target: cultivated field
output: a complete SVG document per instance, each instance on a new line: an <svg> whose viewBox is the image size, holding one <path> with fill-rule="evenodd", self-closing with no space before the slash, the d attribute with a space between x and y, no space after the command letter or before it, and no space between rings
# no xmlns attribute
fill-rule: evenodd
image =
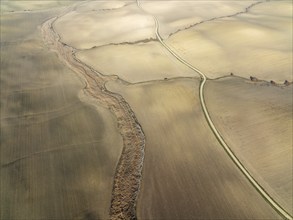
<svg viewBox="0 0 293 220"><path fill-rule="evenodd" d="M16 1L2 1L0 11L1 9L1 13L5 13L9 12L9 13L13 12L18 12L22 11L31 12L43 10L46 11L49 9L59 10L63 8L64 6L68 6L74 3L74 2L78 2L78 0L66 0L68 1L52 0L35 1L29 0L20 0Z"/></svg>
<svg viewBox="0 0 293 220"><path fill-rule="evenodd" d="M169 53L163 48L159 42L155 41L154 42L142 43L138 44L114 45L100 47L88 50L84 50L76 53L77 58L86 64L91 66L102 73L108 75L117 75L122 79L132 83L154 80L161 80L165 78L189 76L195 76L194 72L179 62Z"/></svg>
<svg viewBox="0 0 293 220"><path fill-rule="evenodd" d="M0 218L4 220L75 219L151 219L292 219L292 102L292 1L182 1L156 0L134 1L23 1L14 1L1 1L1 75L0 79L1 165ZM229 148L234 154L229 154Z"/></svg>
<svg viewBox="0 0 293 220"><path fill-rule="evenodd" d="M141 1L141 4L145 11L151 14L156 15L160 23L160 35L165 39L171 35L181 30L192 27L192 26L204 21L230 15L242 11L248 6L256 2L257 1L167 1L159 1L155 0L153 1L146 0L148 1Z"/></svg>
<svg viewBox="0 0 293 220"><path fill-rule="evenodd" d="M207 105L210 111L211 116L219 130L229 145L257 180L261 182L263 187L292 214L292 132L292 85L283 88L270 85L266 83L258 83L254 84L242 79L234 78L225 78L208 82L206 88L206 95Z"/></svg>
<svg viewBox="0 0 293 220"><path fill-rule="evenodd" d="M180 32L176 33L166 40L167 44L174 48L188 61L212 78L230 74L232 72L237 75L245 77L254 76L261 79L272 80L283 83L285 80L292 81L292 13L290 0L281 2L273 1L271 2L265 2L255 5L249 9L247 13L240 14L230 17L209 21Z"/></svg>
<svg viewBox="0 0 293 220"><path fill-rule="evenodd" d="M201 219L205 218L214 219L278 219L278 215L274 211L263 199L238 170L214 137L205 119L200 106L198 91L198 80L192 79L184 79L180 80L171 80L154 83L139 84L126 86L120 83L107 83L107 88L122 95L132 107L145 132L146 138L145 158L143 171L142 188L139 198L137 212L139 219Z"/></svg>
<svg viewBox="0 0 293 220"><path fill-rule="evenodd" d="M100 7L94 7L98 3L94 2L86 7L82 7L82 11L75 10L58 19L55 26L58 33L60 34L62 41L78 49L86 49L112 43L132 42L137 41L144 40L148 38L155 38L154 29L154 23L152 17L144 14L138 9L135 3L122 5L120 1L112 4L104 5ZM95 4L92 7L91 4Z"/></svg>
<svg viewBox="0 0 293 220"><path fill-rule="evenodd" d="M122 138L118 132L116 118L107 110L97 105L86 104L88 98L83 95L84 82L58 60L57 56L44 45L40 31L37 26L55 14L51 12L36 13L24 13L6 14L1 17L1 219L108 219L112 190L113 177L118 160L122 150Z"/></svg>

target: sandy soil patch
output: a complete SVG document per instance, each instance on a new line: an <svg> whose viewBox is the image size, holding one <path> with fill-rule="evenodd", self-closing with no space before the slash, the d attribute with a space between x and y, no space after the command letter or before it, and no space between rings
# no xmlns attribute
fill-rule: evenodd
<svg viewBox="0 0 293 220"><path fill-rule="evenodd" d="M228 74L232 72L237 75L248 77L252 75L262 79L273 80L283 82L286 80L292 81L292 12L287 9L291 7L291 2L287 1L275 2L265 2L250 9L249 13L240 15L236 17L217 20L198 25L188 30L177 33L166 42L188 61L212 78Z"/></svg>
<svg viewBox="0 0 293 220"><path fill-rule="evenodd" d="M121 78L129 82L133 83L137 82L162 79L166 78L187 76L194 77L199 76L193 71L179 62L164 48L157 42L150 42L148 43L143 43L131 45L113 45L81 51L76 54L77 58L86 64L90 65L95 69L106 75L117 75Z"/></svg>
<svg viewBox="0 0 293 220"><path fill-rule="evenodd" d="M61 35L62 41L78 49L87 49L96 46L112 43L131 42L151 38L155 38L154 29L155 31L153 17L143 14L134 2L125 7L115 10L96 10L90 7L86 10L84 5L83 11L73 11L67 14L58 20L55 25L57 32Z"/></svg>
<svg viewBox="0 0 293 220"><path fill-rule="evenodd" d="M292 85L284 88L247 83L241 79L233 78L227 78L214 81L208 81L205 90L206 103L212 118L216 126L234 152L240 157L242 162L267 191L289 212L292 214Z"/></svg>
<svg viewBox="0 0 293 220"><path fill-rule="evenodd" d="M145 158L143 172L142 187L137 207L138 219L213 219L217 218L228 219L275 219L280 218L274 211L263 199L237 169L215 138L206 122L199 103L198 86L198 81L185 79L187 80L171 80L158 83L151 83L125 86L121 84L107 84L107 88L122 95L131 106L143 128L146 136Z"/></svg>

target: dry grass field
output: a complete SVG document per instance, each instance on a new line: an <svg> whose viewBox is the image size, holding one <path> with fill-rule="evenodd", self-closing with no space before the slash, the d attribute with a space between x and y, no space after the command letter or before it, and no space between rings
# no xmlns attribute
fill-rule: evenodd
<svg viewBox="0 0 293 220"><path fill-rule="evenodd" d="M282 88L274 86L257 83L253 84L238 78L225 78L220 80L208 81L206 88L206 98L208 107L215 124L229 145L253 175L270 194L292 214L292 132L292 116L293 112L292 107L292 85Z"/></svg>
<svg viewBox="0 0 293 220"><path fill-rule="evenodd" d="M48 48L44 45L40 31L37 27L54 14L48 12L42 13L36 12L32 14L24 13L4 14L1 18L1 203L1 219L36 219L107 219L109 215L113 178L118 160L122 150L122 139L118 131L116 118L107 110L97 105L89 105L82 92L84 84L73 72L64 66L53 52L49 52Z"/></svg>
<svg viewBox="0 0 293 220"><path fill-rule="evenodd" d="M132 107L145 132L146 138L145 158L143 172L142 187L139 198L137 212L139 219L278 219L279 217L250 184L236 167L217 141L210 130L200 107L198 91L198 81L193 79L182 79L132 85L126 86L122 84L114 83L107 84L107 88L124 96L126 100Z"/></svg>

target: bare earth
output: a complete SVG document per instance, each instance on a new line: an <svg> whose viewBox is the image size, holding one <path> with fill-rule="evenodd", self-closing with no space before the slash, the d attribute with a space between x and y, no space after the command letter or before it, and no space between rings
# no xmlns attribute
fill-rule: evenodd
<svg viewBox="0 0 293 220"><path fill-rule="evenodd" d="M106 108L90 105L82 90L85 84L75 74L61 63L53 52L49 52L43 41L41 34L36 27L53 15L48 13L19 14L1 16L1 219L71 219L98 218L105 219L109 218L109 209L112 193L112 184L116 166L123 147L122 139L117 128L117 120ZM11 29L11 23L20 25Z"/></svg>
<svg viewBox="0 0 293 220"><path fill-rule="evenodd" d="M122 84L107 83L107 88L124 96L126 100L132 107L145 132L146 138L146 146L142 186L137 209L139 219L201 219L205 218L214 219L218 218L223 219L278 219L278 216L243 176L241 172L237 169L210 131L199 104L198 85L198 80L184 79L186 80L173 80L156 83L150 83L126 86Z"/></svg>
<svg viewBox="0 0 293 220"><path fill-rule="evenodd" d="M212 118L227 142L241 159L245 165L262 184L263 187L267 190L292 214L292 121L292 86L282 88L270 85L257 83L253 84L242 79L232 78L226 78L208 82L206 88L206 96L207 102Z"/></svg>

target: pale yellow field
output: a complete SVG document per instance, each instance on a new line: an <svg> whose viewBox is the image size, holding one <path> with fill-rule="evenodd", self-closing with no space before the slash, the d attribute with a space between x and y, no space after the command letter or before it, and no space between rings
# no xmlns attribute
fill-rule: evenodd
<svg viewBox="0 0 293 220"><path fill-rule="evenodd" d="M92 50L84 50L76 53L77 58L86 64L106 75L118 75L120 78L132 83L153 80L161 80L165 78L193 76L197 76L197 74L193 71L179 62L156 41L155 42L151 42L132 45L113 45L91 49Z"/></svg>
<svg viewBox="0 0 293 220"><path fill-rule="evenodd" d="M127 86L116 83L108 83L107 88L122 95L133 109L144 130L146 137L146 144L142 183L142 187L138 201L137 214L139 219L279 219L278 215L273 210L250 184L236 167L216 139L208 126L200 107L197 80L183 79L181 80L170 80L161 82L132 85Z"/></svg>
<svg viewBox="0 0 293 220"><path fill-rule="evenodd" d="M209 77L214 78L232 73L245 77L254 76L261 79L278 81L283 83L285 80L292 81L292 12L290 9L291 5L291 1L272 1L259 4L250 9L249 13L243 14L233 17L211 21L199 25L171 36L167 41L168 44L182 55L187 60L202 71Z"/></svg>
<svg viewBox="0 0 293 220"><path fill-rule="evenodd" d="M168 38L169 35L179 30L181 30L200 22L218 17L234 14L245 9L249 5L257 1L186 1L182 1L142 1L141 4L142 6L148 13L156 15L160 23L160 33L163 38Z"/></svg>
<svg viewBox="0 0 293 220"><path fill-rule="evenodd" d="M222 135L234 152L240 157L242 162L267 191L284 207L292 214L292 147L292 86L281 88L274 86L269 86L249 83L241 79L233 78L227 78L208 82L206 88L206 100L211 116Z"/></svg>
<svg viewBox="0 0 293 220"><path fill-rule="evenodd" d="M119 8L120 2L116 3L118 8L113 10L106 10L96 11L94 7L84 7L82 11L73 11L67 14L58 20L55 25L57 31L64 42L78 49L86 49L111 43L133 42L150 38L155 38L154 27L154 22L151 16L148 16L142 13L137 7L135 3ZM109 4L109 9L116 6Z"/></svg>

